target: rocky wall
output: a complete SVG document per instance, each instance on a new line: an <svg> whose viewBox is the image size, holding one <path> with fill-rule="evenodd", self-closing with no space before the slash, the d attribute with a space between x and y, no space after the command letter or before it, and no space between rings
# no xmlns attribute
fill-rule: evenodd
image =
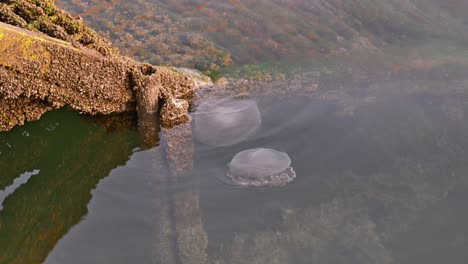
<svg viewBox="0 0 468 264"><path fill-rule="evenodd" d="M179 97L193 90L195 84L191 78L173 68L168 68L139 63L129 58L115 55L109 55L105 56L94 50L50 37L43 34L30 31L6 24L0 22L0 131L8 130L27 121L37 120L46 111L66 106L70 108L90 115L115 113L134 110L136 105L147 112L156 111L160 100L166 101L171 98Z"/></svg>

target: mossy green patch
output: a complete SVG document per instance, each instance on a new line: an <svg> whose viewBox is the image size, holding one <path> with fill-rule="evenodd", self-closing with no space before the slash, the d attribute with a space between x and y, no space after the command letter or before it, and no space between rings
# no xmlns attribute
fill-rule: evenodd
<svg viewBox="0 0 468 264"><path fill-rule="evenodd" d="M53 15L55 10L54 7L50 6L46 6L44 9L44 11L48 16L52 16Z"/></svg>

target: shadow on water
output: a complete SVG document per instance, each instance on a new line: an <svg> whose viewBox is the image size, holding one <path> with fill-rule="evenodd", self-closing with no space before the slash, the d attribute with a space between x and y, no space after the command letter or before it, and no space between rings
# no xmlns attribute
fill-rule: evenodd
<svg viewBox="0 0 468 264"><path fill-rule="evenodd" d="M87 206L92 197L91 192L99 181L109 175L111 170L126 163L133 151L139 144L139 138L136 131L122 128L122 123L131 123L128 118L119 118L120 122L119 127L111 126L112 120L98 119L95 123L68 110L58 110L47 114L39 121L19 127L8 133L0 133L0 173L0 191L12 185L16 187L3 201L0 211L0 263L42 263L60 238L66 234L71 227L81 221L88 211ZM32 171L36 172L20 184L13 184L20 174ZM102 125L107 122L107 126Z"/></svg>

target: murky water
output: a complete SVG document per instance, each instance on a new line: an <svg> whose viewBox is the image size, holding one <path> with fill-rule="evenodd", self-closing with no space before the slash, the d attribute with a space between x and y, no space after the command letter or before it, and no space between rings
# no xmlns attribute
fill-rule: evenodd
<svg viewBox="0 0 468 264"><path fill-rule="evenodd" d="M389 35L412 34L413 28L400 32L406 26L386 28L358 26L345 19L327 23L340 36L362 27L376 49L351 53L347 51L339 56L327 50L320 56L315 51L301 59L320 61L290 66L309 44L301 36L314 28L311 19L348 8L340 5L341 1L309 1L275 1L254 3L250 1L212 1L200 8L196 0L182 5L181 1L146 1L146 9L165 14L173 20L191 8L199 8L189 16L195 23L188 27L186 18L169 31L179 36L189 33L198 34L224 52L232 54L235 64L217 72L231 78L227 88L221 84L200 93L193 106L194 121L169 129L161 129L158 138L148 141L137 128L136 115L128 115L92 118L64 109L48 113L42 119L0 134L0 263L287 263L345 263L349 264L382 263L466 263L468 256L468 116L468 67L464 55L468 54L463 34L459 39L447 34L420 35L404 43ZM266 147L288 154L297 177L283 186L272 188L238 188L226 180L229 162L241 151ZM224 114L241 114L228 118L250 133L217 133L215 124L206 132L216 138L199 137L205 126L196 128L197 108L209 99L229 97L240 93L249 95L249 106L256 103L251 131L241 112L225 108ZM260 23L265 14L252 12L258 8L271 7L274 14L301 14L308 22L303 29L293 30L299 21L286 16ZM100 1L59 1L70 6L97 21L104 19L91 10ZM455 0L443 7L444 12L453 12L454 23L461 27L465 21L453 6L467 7ZM132 15L133 2L105 6L119 18L126 7ZM249 45L264 38L277 43L265 42L270 48L259 54ZM224 11L228 23L226 28L207 28L203 26L220 19ZM253 24L251 33L235 17L250 18L260 24ZM228 45L238 30L250 38ZM419 9L413 9L409 16L424 20ZM318 38L329 36L328 43L333 42L330 33L320 31ZM428 4L425 15L430 16L436 7ZM177 52L165 59L184 57L184 52ZM118 28L114 28L115 40L122 41ZM309 46L320 51L325 41ZM397 1L390 1L379 8L397 5ZM265 29L264 35L258 36L258 27ZM250 47L252 57L241 47ZM415 8L425 5L414 0ZM126 28L131 34L146 38ZM377 40L388 42L381 47ZM274 22L284 26L275 29ZM205 21L200 14L208 14Z"/></svg>
<svg viewBox="0 0 468 264"><path fill-rule="evenodd" d="M352 112L344 112L341 103L320 99L268 96L256 97L262 116L262 129L246 141L227 147L212 147L193 140L193 148L183 150L193 154L193 168L176 169L186 163L177 163L177 150L168 153L167 143L173 139L171 132L163 131L161 144L148 150L139 150L138 132L127 127L110 131L89 119L72 112L62 110L48 114L41 120L2 135L2 169L2 208L0 212L2 259L3 263L29 263L33 262L58 263L207 263L217 261L221 263L309 263L313 261L324 263L433 263L449 259L451 263L463 263L466 259L466 205L468 182L468 121L466 116L468 97L417 95L379 95L365 101ZM228 162L240 151L257 147L268 147L288 152L298 178L285 187L270 189L237 189L223 183L219 178L225 175Z"/></svg>

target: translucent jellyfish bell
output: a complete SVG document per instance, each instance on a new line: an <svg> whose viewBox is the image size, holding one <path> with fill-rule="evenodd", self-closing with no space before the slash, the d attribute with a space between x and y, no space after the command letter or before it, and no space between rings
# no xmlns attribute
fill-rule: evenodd
<svg viewBox="0 0 468 264"><path fill-rule="evenodd" d="M229 171L227 176L237 185L245 187L280 187L285 185L294 180L296 174L290 165L291 165L291 160L286 153L266 148L258 148L243 151L234 156L228 166Z"/></svg>
<svg viewBox="0 0 468 264"><path fill-rule="evenodd" d="M257 104L254 100L248 99L224 98L226 99L212 99L205 102L200 105L194 115L194 130L197 140L205 144L213 146L229 146L240 142L246 139L259 129L261 125L261 116Z"/></svg>

